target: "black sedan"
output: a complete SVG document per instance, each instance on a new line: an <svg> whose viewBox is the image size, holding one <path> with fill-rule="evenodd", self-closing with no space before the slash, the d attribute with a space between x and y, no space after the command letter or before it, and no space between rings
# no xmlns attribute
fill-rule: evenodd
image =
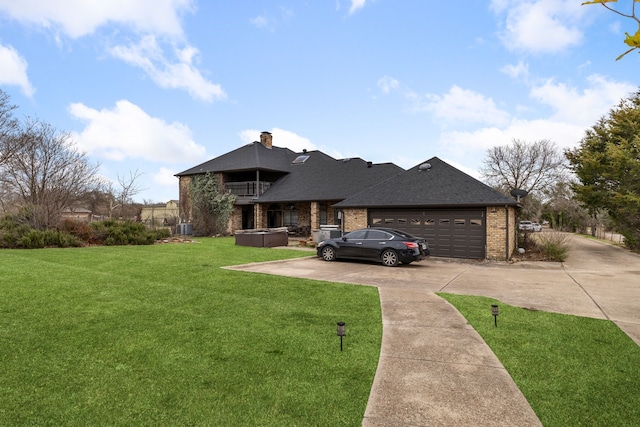
<svg viewBox="0 0 640 427"><path fill-rule="evenodd" d="M317 249L317 255L327 261L332 261L339 258L352 259L359 259L380 262L384 265L392 267L402 263L406 264L423 259L430 254L426 240L412 235L399 230L386 228L368 228L353 231L341 237L325 240L319 243Z"/></svg>

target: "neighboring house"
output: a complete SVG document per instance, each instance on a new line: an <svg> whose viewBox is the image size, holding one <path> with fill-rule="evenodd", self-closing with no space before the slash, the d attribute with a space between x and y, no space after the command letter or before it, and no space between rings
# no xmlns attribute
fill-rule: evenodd
<svg viewBox="0 0 640 427"><path fill-rule="evenodd" d="M93 217L92 211L84 208L64 208L61 213L61 219L68 219L80 222L84 222L88 223L92 221Z"/></svg>
<svg viewBox="0 0 640 427"><path fill-rule="evenodd" d="M481 259L508 259L515 248L517 202L435 157L407 171L392 163L374 164L358 158L346 159L335 159L319 151L305 151L297 153L285 148L273 147L271 133L262 132L261 141L249 144L178 174L180 191L179 202L180 217L189 221L191 214L189 187L192 176L209 172L218 174L225 189L238 196L234 213L230 221L229 230L287 226L291 232L307 237L322 225L340 225L343 231L370 226L388 226L404 230L427 238L433 256Z"/></svg>
<svg viewBox="0 0 640 427"><path fill-rule="evenodd" d="M175 225L179 217L178 201L174 200L170 200L167 204L155 204L143 207L140 216L141 221L146 224L152 226L164 226Z"/></svg>

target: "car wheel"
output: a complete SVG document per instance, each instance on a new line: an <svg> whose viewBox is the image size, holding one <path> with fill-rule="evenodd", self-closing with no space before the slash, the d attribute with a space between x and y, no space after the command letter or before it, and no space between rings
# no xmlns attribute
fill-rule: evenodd
<svg viewBox="0 0 640 427"><path fill-rule="evenodd" d="M336 253L335 249L331 246L325 246L321 251L322 258L326 261L334 261L336 258Z"/></svg>
<svg viewBox="0 0 640 427"><path fill-rule="evenodd" d="M398 265L398 257L395 251L391 250L392 249L388 249L384 251L383 251L381 255L381 260L384 265L389 267L393 267Z"/></svg>

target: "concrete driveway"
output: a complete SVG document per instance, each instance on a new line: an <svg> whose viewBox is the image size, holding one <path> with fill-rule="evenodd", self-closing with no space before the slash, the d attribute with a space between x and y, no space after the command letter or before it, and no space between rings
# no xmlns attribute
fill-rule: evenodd
<svg viewBox="0 0 640 427"><path fill-rule="evenodd" d="M362 426L480 425L539 426L540 422L500 362L476 332L452 306L433 293L441 292L492 297L511 305L547 311L612 320L640 346L640 256L611 245L572 235L570 255L565 263L533 262L508 263L434 259L390 269L381 265L350 262L326 262L314 257L287 261L239 266L232 269L288 276L374 286L378 288L382 305L383 337L380 360Z"/></svg>

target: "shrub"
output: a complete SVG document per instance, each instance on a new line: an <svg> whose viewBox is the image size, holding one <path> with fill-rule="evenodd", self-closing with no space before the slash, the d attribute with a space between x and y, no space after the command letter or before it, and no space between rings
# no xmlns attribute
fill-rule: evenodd
<svg viewBox="0 0 640 427"><path fill-rule="evenodd" d="M131 221L120 221L111 219L101 222L92 223L91 226L95 232L95 240L108 246L117 245L149 245L154 243L157 238L158 232L149 229L142 223Z"/></svg>
<svg viewBox="0 0 640 427"><path fill-rule="evenodd" d="M4 215L0 220L0 247L5 248L18 248L18 243L23 236L32 230L31 226L27 222L24 218L12 215Z"/></svg>
<svg viewBox="0 0 640 427"><path fill-rule="evenodd" d="M43 234L41 231L31 229L31 230L26 233L20 237L16 245L21 248L30 249L45 248L45 242Z"/></svg>
<svg viewBox="0 0 640 427"><path fill-rule="evenodd" d="M78 239L89 244L94 244L98 243L98 238L97 240L95 229L86 223L69 219L64 219L66 220L62 221L58 228L61 231L67 234L74 236Z"/></svg>
<svg viewBox="0 0 640 427"><path fill-rule="evenodd" d="M170 231L167 229L159 229L155 230L155 240L164 239L169 238L171 235Z"/></svg>
<svg viewBox="0 0 640 427"><path fill-rule="evenodd" d="M74 236L54 229L40 230L31 229L20 238L17 243L18 247L26 249L34 249L48 247L76 247L81 246L81 242Z"/></svg>
<svg viewBox="0 0 640 427"><path fill-rule="evenodd" d="M167 229L149 230L144 224L131 221L124 221L110 220L88 224L70 220L63 221L57 229L35 230L23 219L17 216L7 215L0 219L0 248L22 248L29 249L49 247L77 247L85 244L124 245L152 245L156 240L169 237L170 233Z"/></svg>
<svg viewBox="0 0 640 427"><path fill-rule="evenodd" d="M556 261L561 262L565 261L569 251L569 246L570 234L554 231L551 231L542 233L537 237L537 245L544 254L546 258L552 261Z"/></svg>

